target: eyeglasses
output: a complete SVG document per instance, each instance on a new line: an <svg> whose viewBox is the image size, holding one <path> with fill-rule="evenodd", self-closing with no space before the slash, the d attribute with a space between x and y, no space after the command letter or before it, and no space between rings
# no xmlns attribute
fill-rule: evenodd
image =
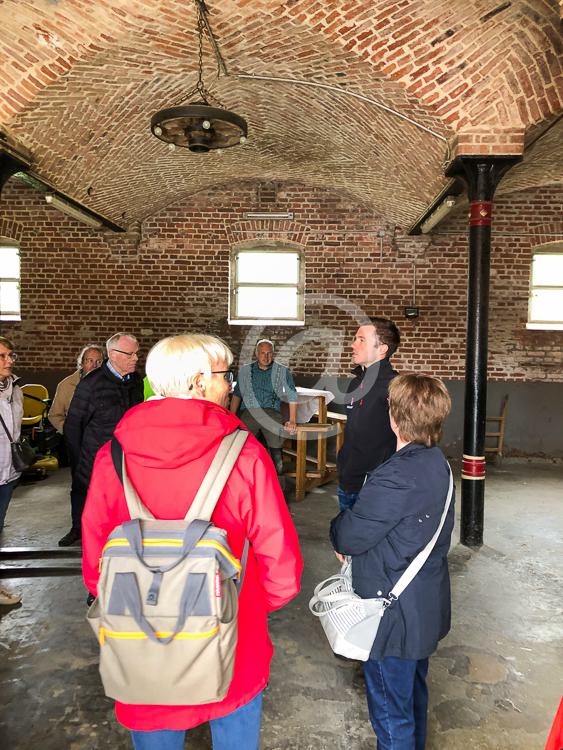
<svg viewBox="0 0 563 750"><path fill-rule="evenodd" d="M211 371L211 374L223 374L224 379L230 384L232 384L234 380L234 371L232 370L227 370L223 371Z"/></svg>
<svg viewBox="0 0 563 750"><path fill-rule="evenodd" d="M122 354L126 356L130 359L133 357L135 357L138 359L140 355L140 351L138 350L134 352L129 352L117 349L115 349L111 350Z"/></svg>
<svg viewBox="0 0 563 750"><path fill-rule="evenodd" d="M5 361L9 359L13 362L17 361L18 356L16 352L9 352L5 353L0 353L0 359L1 361Z"/></svg>

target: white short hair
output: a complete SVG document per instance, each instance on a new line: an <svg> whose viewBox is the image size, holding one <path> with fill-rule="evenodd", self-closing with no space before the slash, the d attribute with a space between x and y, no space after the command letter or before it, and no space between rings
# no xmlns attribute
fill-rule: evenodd
<svg viewBox="0 0 563 750"><path fill-rule="evenodd" d="M190 387L195 376L200 373L209 373L220 360L224 360L226 367L230 367L233 360L233 354L225 342L214 336L194 333L177 335L163 339L153 346L147 357L146 364L146 374L154 394L166 397L184 397L190 395Z"/></svg>
<svg viewBox="0 0 563 750"><path fill-rule="evenodd" d="M118 342L122 337L126 337L132 340L138 344L138 340L133 334L126 332L118 332L113 335L107 340L106 345L106 350L109 355L109 352L115 349Z"/></svg>

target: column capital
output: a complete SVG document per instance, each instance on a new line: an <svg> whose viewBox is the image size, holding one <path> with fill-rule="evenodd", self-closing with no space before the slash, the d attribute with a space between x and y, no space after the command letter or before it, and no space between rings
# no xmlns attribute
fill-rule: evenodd
<svg viewBox="0 0 563 750"><path fill-rule="evenodd" d="M467 185L468 197L470 202L477 200L484 201L492 201L497 186L504 175L515 165L521 161L522 157L517 155L464 155L457 157L451 162L446 171L446 176L460 179Z"/></svg>

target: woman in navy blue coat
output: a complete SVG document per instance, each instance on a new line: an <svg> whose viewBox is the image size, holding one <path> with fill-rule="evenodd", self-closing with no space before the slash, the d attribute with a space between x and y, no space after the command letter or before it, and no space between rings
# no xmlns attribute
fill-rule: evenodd
<svg viewBox="0 0 563 750"><path fill-rule="evenodd" d="M389 409L391 426L397 438L397 450L392 457L369 474L354 507L339 514L331 523L331 539L338 557L351 555L354 590L363 598L386 596L414 558L427 544L437 529L444 509L449 487L449 467L443 454L436 444L440 440L442 424L450 409L450 396L441 380L423 374L403 374L392 380L389 386ZM426 684L429 657L450 628L450 586L447 558L454 521L454 504L452 500L442 531L426 563L402 594L385 612L364 671L370 720L378 739L378 750L423 750L425 746L428 696Z"/></svg>

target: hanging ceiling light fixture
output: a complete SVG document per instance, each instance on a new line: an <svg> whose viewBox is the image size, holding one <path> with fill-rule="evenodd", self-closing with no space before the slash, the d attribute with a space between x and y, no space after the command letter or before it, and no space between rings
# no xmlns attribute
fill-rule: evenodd
<svg viewBox="0 0 563 750"><path fill-rule="evenodd" d="M180 101L189 100L197 95L198 99L184 106L175 106L157 112L151 119L151 131L158 138L168 144L169 149L173 150L177 147L187 148L194 153L206 153L212 150L228 148L245 142L247 137L247 123L242 117L225 109L219 100L212 96L203 83L203 71L202 52L204 28L214 47L218 65L226 75L226 67L207 19L207 9L203 0L195 0L198 20L197 29L199 49L198 64L198 82ZM218 106L211 106L210 101Z"/></svg>

